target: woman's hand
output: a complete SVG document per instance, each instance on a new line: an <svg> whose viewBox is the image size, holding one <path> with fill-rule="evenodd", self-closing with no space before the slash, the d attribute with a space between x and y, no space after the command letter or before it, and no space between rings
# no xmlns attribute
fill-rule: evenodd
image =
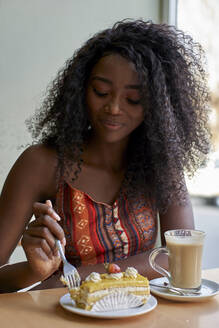
<svg viewBox="0 0 219 328"><path fill-rule="evenodd" d="M31 270L33 274L37 276L39 280L44 280L57 270L61 262L55 242L55 238L60 240L64 249L65 243L66 243L63 230L57 222L61 220L57 213L53 210L51 201L47 200L45 204L37 202L33 204L33 212L36 219L29 224L26 230L23 235L22 241L22 245L24 249Z"/></svg>

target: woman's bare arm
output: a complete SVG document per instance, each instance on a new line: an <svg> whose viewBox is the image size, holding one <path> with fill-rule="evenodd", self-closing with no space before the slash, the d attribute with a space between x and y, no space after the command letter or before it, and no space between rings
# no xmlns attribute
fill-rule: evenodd
<svg viewBox="0 0 219 328"><path fill-rule="evenodd" d="M194 218L192 206L190 198L188 194L187 195L186 204L182 205L176 204L172 204L169 208L165 214L160 215L161 238L162 245L165 245L164 232L168 230L181 229L194 229Z"/></svg>
<svg viewBox="0 0 219 328"><path fill-rule="evenodd" d="M0 199L0 264L1 266L7 263L11 254L16 246L33 214L33 203L37 201L43 201L47 198L53 199L55 192L55 181L56 157L53 151L41 146L34 146L27 149L18 159L11 170L7 178L2 191ZM21 288L37 280L30 268L28 263L21 263L13 266L5 266L0 268L0 279L1 283L0 289L7 282L8 290L14 289L17 281L17 285ZM32 279L28 278L30 271L32 274Z"/></svg>
<svg viewBox="0 0 219 328"><path fill-rule="evenodd" d="M5 182L0 199L0 265L7 263L12 252L20 239L27 224L31 219L33 212L33 203L37 201L43 201L52 195L54 186L51 185L51 182L54 177L54 160L48 150L40 146L35 146L29 148L21 155L12 168Z"/></svg>

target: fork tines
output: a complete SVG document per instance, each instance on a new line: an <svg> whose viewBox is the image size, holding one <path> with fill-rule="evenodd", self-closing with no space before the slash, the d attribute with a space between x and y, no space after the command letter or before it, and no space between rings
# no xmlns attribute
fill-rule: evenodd
<svg viewBox="0 0 219 328"><path fill-rule="evenodd" d="M71 288L76 288L80 287L80 277L78 273L73 273L75 274L71 274L65 275L65 278L68 284L68 287Z"/></svg>

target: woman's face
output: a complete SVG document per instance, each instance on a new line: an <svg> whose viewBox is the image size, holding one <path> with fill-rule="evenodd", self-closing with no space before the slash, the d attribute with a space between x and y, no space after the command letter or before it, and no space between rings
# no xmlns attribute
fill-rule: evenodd
<svg viewBox="0 0 219 328"><path fill-rule="evenodd" d="M129 135L142 123L144 115L142 106L140 103L140 86L137 72L136 72L134 64L117 54L112 54L101 58L93 68L89 79L86 94L86 100L88 108L90 121L95 133L95 136L106 142L116 142L124 140L128 140Z"/></svg>

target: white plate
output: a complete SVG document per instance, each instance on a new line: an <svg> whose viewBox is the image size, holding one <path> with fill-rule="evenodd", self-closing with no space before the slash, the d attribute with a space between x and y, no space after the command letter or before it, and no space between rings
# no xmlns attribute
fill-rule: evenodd
<svg viewBox="0 0 219 328"><path fill-rule="evenodd" d="M150 296L146 304L143 305L136 308L132 308L125 310L112 311L104 312L95 312L89 311L76 307L75 303L71 298L69 293L67 293L60 298L60 305L65 309L71 312L84 316L100 318L111 319L123 318L141 315L151 311L157 306L157 301L155 297L151 295Z"/></svg>
<svg viewBox="0 0 219 328"><path fill-rule="evenodd" d="M187 302L197 302L204 301L218 294L219 290L219 284L213 281L202 279L202 286L200 292L200 294L196 295L192 295L182 296L170 291L167 288L166 290L162 288L151 286L150 287L151 292L157 296L170 300L176 301ZM165 283L163 282L168 282L167 278L163 277L159 278L157 278L150 281L151 283L156 284L162 285Z"/></svg>

